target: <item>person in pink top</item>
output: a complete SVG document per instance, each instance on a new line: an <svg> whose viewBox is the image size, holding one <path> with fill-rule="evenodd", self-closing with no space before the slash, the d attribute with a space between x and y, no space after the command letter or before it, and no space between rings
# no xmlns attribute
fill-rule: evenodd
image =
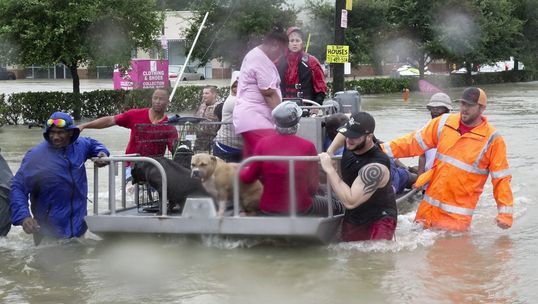
<svg viewBox="0 0 538 304"><path fill-rule="evenodd" d="M301 108L295 103L288 100L278 105L271 113L276 125L276 134L265 137L259 141L253 153L254 156L318 156L314 143L296 135L302 113ZM265 161L263 162L255 162L248 166L240 172L240 179L246 183L252 183L259 178L262 182L264 187L259 207L262 215L282 215L289 214L290 207L289 192L289 179L288 162L282 161ZM325 197L316 195L319 185L319 171L317 161L295 161L295 185L297 208L297 214L316 216L324 216L328 215L327 201ZM343 213L343 206L338 202L333 202L333 214Z"/></svg>
<svg viewBox="0 0 538 304"><path fill-rule="evenodd" d="M173 152L173 145L178 136L175 126L165 124L168 119L165 112L169 102L169 97L167 89L157 89L153 92L151 108L133 109L117 115L104 117L79 125L79 130L88 129L102 129L116 125L131 129L130 138L125 153L130 154L137 153L143 156L161 156L165 154L167 146L170 152Z"/></svg>
<svg viewBox="0 0 538 304"><path fill-rule="evenodd" d="M268 135L275 134L273 121L271 115L271 111L280 103L282 99L280 87L280 77L277 69L274 63L284 52L288 44L288 39L286 33L281 29L276 28L266 35L262 43L247 53L242 62L238 84L238 89L236 102L233 113L233 122L236 134L241 134L244 141L243 152L243 157L245 158L252 155L253 150L260 139Z"/></svg>

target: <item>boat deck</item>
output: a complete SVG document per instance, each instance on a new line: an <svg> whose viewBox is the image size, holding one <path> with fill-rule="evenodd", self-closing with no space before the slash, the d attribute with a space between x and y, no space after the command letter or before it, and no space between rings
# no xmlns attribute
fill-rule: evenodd
<svg viewBox="0 0 538 304"><path fill-rule="evenodd" d="M340 215L328 218L314 217L238 216L208 217L173 214L164 216L160 216L153 213L139 212L136 207L120 210L113 215L109 214L90 215L86 217L86 221L92 232L103 237L115 234L165 234L188 235L216 235L239 236L266 236L305 239L327 243L333 241L343 216Z"/></svg>

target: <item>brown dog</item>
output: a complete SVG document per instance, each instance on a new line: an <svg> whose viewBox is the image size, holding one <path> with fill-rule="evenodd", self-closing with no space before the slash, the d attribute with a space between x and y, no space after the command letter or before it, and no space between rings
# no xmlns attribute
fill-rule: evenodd
<svg viewBox="0 0 538 304"><path fill-rule="evenodd" d="M200 153L192 156L191 163L191 173L193 178L200 178L204 187L211 195L217 199L218 205L218 215L222 216L226 208L226 203L233 200L233 179L238 167L238 163L227 163L215 156L205 153ZM245 212L250 213L258 210L259 203L262 193L262 184L258 181L251 184L240 183L240 202Z"/></svg>

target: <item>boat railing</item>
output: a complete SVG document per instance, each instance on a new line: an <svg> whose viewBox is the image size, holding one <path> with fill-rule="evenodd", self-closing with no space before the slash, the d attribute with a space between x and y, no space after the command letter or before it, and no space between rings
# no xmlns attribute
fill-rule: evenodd
<svg viewBox="0 0 538 304"><path fill-rule="evenodd" d="M137 154L129 154L131 155L103 157L98 160L109 162L108 199L109 211L111 215L115 215L117 210L116 205L116 176L118 172L118 164L120 164L121 182L121 200L122 208L126 209L126 187L127 183L126 172L126 162L146 162L150 163L156 167L161 175L162 185L160 201L161 205L160 208L162 216L167 216L167 176L163 166L153 158L147 157L137 156ZM314 161L319 162L319 156L253 156L244 160L240 163L237 171L234 176L233 191L233 216L237 217L240 216L240 197L239 193L240 185L239 171L247 165L257 161L288 162L289 186L289 203L290 217L297 217L297 201L295 183L296 172L295 167L296 162L301 161ZM94 178L93 182L94 188L93 212L97 216L99 212L98 204L99 200L99 180L98 167L94 165ZM333 217L333 196L332 189L329 183L326 183L326 193L328 217ZM397 203L408 199L419 191L413 188L412 190L397 198ZM134 188L134 194L135 204L138 205L139 195L138 183ZM342 156L334 156L334 160L340 160Z"/></svg>
<svg viewBox="0 0 538 304"><path fill-rule="evenodd" d="M242 168L251 163L260 161L283 162L288 162L289 185L288 183L289 191L289 203L290 217L294 218L297 217L297 201L295 183L295 178L296 174L295 165L296 161L314 161L319 162L319 156L252 156L242 161L239 165L234 177L233 190L234 191L233 198L234 211L233 216L238 217L240 212L239 202L240 172ZM333 217L333 208L332 191L329 183L327 183L326 200L327 198L328 217Z"/></svg>
<svg viewBox="0 0 538 304"><path fill-rule="evenodd" d="M167 216L167 177L163 166L157 161L150 157L128 155L126 156L113 156L100 158L100 160L109 163L108 170L108 199L109 211L111 215L116 214L116 177L118 169L118 164L120 164L121 182L121 200L122 208L126 208L126 187L125 162L148 162L155 166L158 170L162 179L161 204L160 209L163 216ZM240 216L239 193L239 171L248 164L258 161L267 161L288 162L289 186L289 203L290 217L297 217L297 201L295 185L295 178L296 174L295 165L297 161L319 161L319 156L253 156L242 161L234 177L233 192L233 206L234 204L233 216ZM94 165L94 205L93 212L96 216L99 212L99 180L98 167ZM333 217L333 210L332 205L333 199L332 189L328 183L326 193L328 213L328 217ZM135 203L138 204L138 187L135 186L135 194L134 192Z"/></svg>
<svg viewBox="0 0 538 304"><path fill-rule="evenodd" d="M161 205L161 211L163 216L167 216L167 176L163 167L159 162L152 158L133 155L127 155L123 156L114 156L98 158L98 159L109 163L109 181L108 188L109 196L108 194L109 210L111 215L116 214L116 182L115 177L117 174L117 164L121 163L121 184L122 188L121 195L122 208L126 208L126 187L127 183L125 162L148 162L155 166L158 170L162 178ZM98 206L99 183L98 172L99 168L94 165L94 214L97 215L99 211ZM135 203L138 204L138 187L135 185L135 194L134 192Z"/></svg>

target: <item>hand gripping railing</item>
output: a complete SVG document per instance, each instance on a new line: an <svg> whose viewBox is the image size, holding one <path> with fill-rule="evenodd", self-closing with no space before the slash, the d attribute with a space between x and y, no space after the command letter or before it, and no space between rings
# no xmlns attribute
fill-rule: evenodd
<svg viewBox="0 0 538 304"><path fill-rule="evenodd" d="M159 162L152 158L148 157L132 156L129 155L125 156L115 156L98 158L97 160L109 162L109 206L110 214L114 215L116 213L115 190L116 162L121 162L122 164L122 204L124 208L126 199L125 186L126 182L125 175L125 162L148 162L156 166L161 176L162 180L161 205L161 211L163 216L167 216L167 176L163 167ZM94 165L94 214L97 215L98 213L98 167ZM138 193L135 193L135 197L138 197Z"/></svg>
<svg viewBox="0 0 538 304"><path fill-rule="evenodd" d="M318 161L320 160L319 156L253 156L244 160L240 163L237 171L234 176L234 182L233 186L234 196L234 215L235 217L239 216L239 201L240 173L241 169L252 162L261 161L288 161L289 186L290 217L297 217L297 207L295 183L295 161ZM328 217L333 217L333 206L331 188L329 183L327 183L327 195Z"/></svg>

